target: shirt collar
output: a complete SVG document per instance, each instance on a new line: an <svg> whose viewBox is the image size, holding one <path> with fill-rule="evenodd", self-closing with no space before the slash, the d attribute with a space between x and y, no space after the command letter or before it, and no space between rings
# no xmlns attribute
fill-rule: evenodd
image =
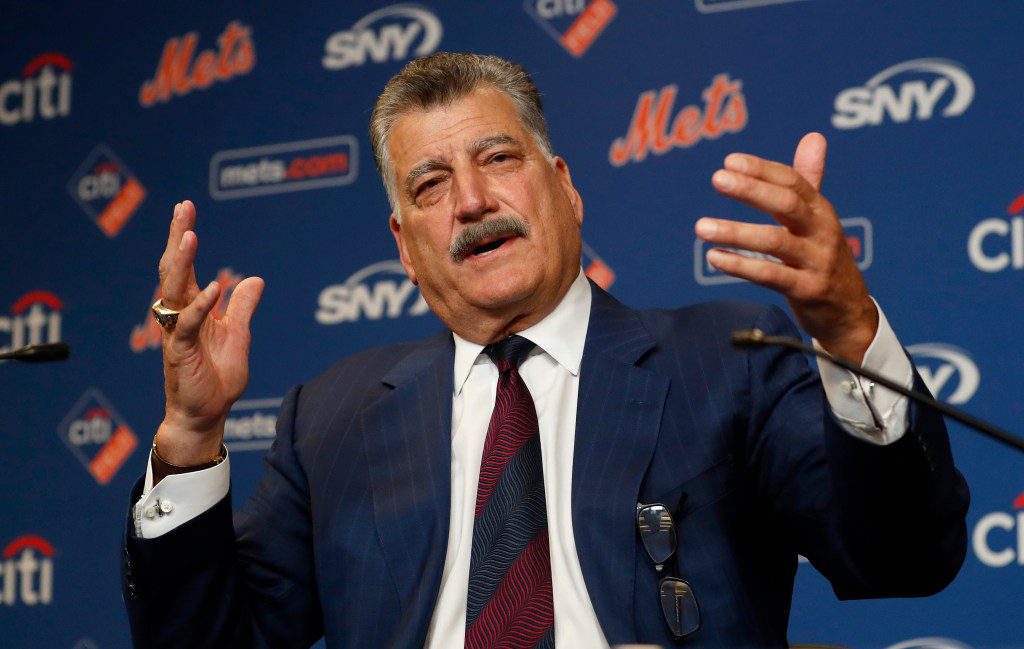
<svg viewBox="0 0 1024 649"><path fill-rule="evenodd" d="M517 333L532 342L573 375L579 374L589 321L592 297L589 283L581 269L565 295L555 309L536 325ZM464 339L453 332L455 347L454 372L454 394L460 393L484 346Z"/></svg>

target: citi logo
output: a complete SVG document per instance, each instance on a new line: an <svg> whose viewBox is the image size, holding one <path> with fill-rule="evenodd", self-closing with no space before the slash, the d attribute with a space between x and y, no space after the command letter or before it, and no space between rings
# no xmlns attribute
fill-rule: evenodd
<svg viewBox="0 0 1024 649"><path fill-rule="evenodd" d="M975 267L984 272L995 273L1011 268L1018 270L1024 269L1024 204L1024 194L1020 194L1007 208L1007 214L1010 218L993 217L982 220L972 230L968 238L967 248L970 260Z"/></svg>
<svg viewBox="0 0 1024 649"><path fill-rule="evenodd" d="M945 117L954 117L963 114L971 104L975 91L974 82L962 65L956 62L937 58L925 58L904 62L890 67L875 75L862 86L843 90L835 99L832 123L836 129L853 129L881 124L887 115L892 122L905 123L912 119L927 120L932 118L941 99L950 97L940 114ZM895 77L910 77L896 86Z"/></svg>
<svg viewBox="0 0 1024 649"><path fill-rule="evenodd" d="M127 167L106 144L98 144L89 154L69 181L68 188L70 195L108 238L116 237L139 208L147 195L146 190Z"/></svg>
<svg viewBox="0 0 1024 649"><path fill-rule="evenodd" d="M969 401L975 394L980 384L980 373L976 365L966 351L951 345L939 343L922 343L906 347L913 359L915 367L929 390L936 398L954 405L960 405Z"/></svg>
<svg viewBox="0 0 1024 649"><path fill-rule="evenodd" d="M357 21L350 29L334 33L327 39L322 64L327 70L337 70L364 65L368 58L376 63L404 60L410 58L410 50L418 40L412 55L419 57L432 53L437 49L443 34L442 22L427 8L411 4L399 4L374 11Z"/></svg>
<svg viewBox="0 0 1024 649"><path fill-rule="evenodd" d="M677 85L666 86L659 91L645 91L639 96L627 134L613 142L609 151L609 161L614 166L622 166L629 162L643 162L650 152L660 156L676 148L690 148L705 139L716 139L724 134L742 131L748 123L748 114L741 80L732 80L727 72L715 76L711 85L702 91L703 106L689 105L674 114L674 103L679 90Z"/></svg>
<svg viewBox="0 0 1024 649"><path fill-rule="evenodd" d="M316 322L325 325L331 325L362 320L394 319L406 316L420 316L429 312L429 308L417 288L407 276L399 260L387 260L370 265L356 272L341 284L328 286L319 293L318 303L319 307L315 314Z"/></svg>
<svg viewBox="0 0 1024 649"><path fill-rule="evenodd" d="M183 96L195 90L205 89L217 82L227 81L237 76L248 74L253 70L256 62L256 55L250 28L237 21L232 21L218 38L218 50L206 50L196 53L199 36L199 32L191 32L181 37L174 37L167 40L160 60L153 78L145 82L140 89L139 102L144 108L169 101L173 96Z"/></svg>
<svg viewBox="0 0 1024 649"><path fill-rule="evenodd" d="M5 334L9 336L9 343L0 347L0 352L6 352L26 345L61 342L62 313L63 305L58 296L46 291L31 291L20 298L12 306L10 316L0 316L0 335ZM0 345L4 342L0 337Z"/></svg>
<svg viewBox="0 0 1024 649"><path fill-rule="evenodd" d="M972 533L972 548L979 561L988 567L1001 568L1014 564L1024 565L1024 510L1024 493L1020 493L1012 504L1014 512L998 511L989 513L982 517L975 526Z"/></svg>
<svg viewBox="0 0 1024 649"><path fill-rule="evenodd" d="M0 576L2 583L0 590L0 603L11 607L20 603L29 606L52 604L53 594L53 565L54 549L47 541L40 537L32 535L25 535L11 541L4 550L0 564Z"/></svg>
<svg viewBox="0 0 1024 649"><path fill-rule="evenodd" d="M37 116L45 121L70 115L71 106L72 72L73 64L67 57L57 52L50 52L42 55L29 62L23 70L21 79L12 79L0 84L0 124L11 126L21 123L34 121Z"/></svg>
<svg viewBox="0 0 1024 649"><path fill-rule="evenodd" d="M129 337L129 346L133 352L140 353L150 349L160 349L162 342L161 327L153 317L148 307L143 316L143 322L134 326ZM234 288L245 277L236 273L230 268L222 268L217 273L216 280L222 288L221 295L213 309L212 313L215 318L220 318L225 315L228 301ZM162 297L159 284L154 291L152 300L147 304L151 304Z"/></svg>
<svg viewBox="0 0 1024 649"><path fill-rule="evenodd" d="M119 470L137 446L137 437L100 391L94 388L87 390L64 419L58 429L58 434L72 453L100 485L106 485Z"/></svg>
<svg viewBox="0 0 1024 649"><path fill-rule="evenodd" d="M580 57L588 50L616 15L618 8L612 0L525 0L525 9L549 35L573 56Z"/></svg>

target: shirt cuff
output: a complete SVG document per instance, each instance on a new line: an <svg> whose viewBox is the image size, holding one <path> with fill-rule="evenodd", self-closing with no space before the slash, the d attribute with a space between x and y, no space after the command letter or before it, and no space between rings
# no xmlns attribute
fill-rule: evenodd
<svg viewBox="0 0 1024 649"><path fill-rule="evenodd" d="M842 428L855 437L874 444L887 445L900 439L908 428L907 413L909 403L906 397L821 359L817 359L823 386L832 411ZM879 305L875 302L879 318L876 334L865 354L862 364L865 368L900 383L909 389L913 384L913 367ZM812 340L815 348L822 349L817 340Z"/></svg>
<svg viewBox="0 0 1024 649"><path fill-rule="evenodd" d="M171 531L213 507L228 494L230 483L229 457L227 451L224 461L208 469L165 476L154 488L152 469L152 457L149 458L143 494L134 507L135 533L140 538L156 538Z"/></svg>

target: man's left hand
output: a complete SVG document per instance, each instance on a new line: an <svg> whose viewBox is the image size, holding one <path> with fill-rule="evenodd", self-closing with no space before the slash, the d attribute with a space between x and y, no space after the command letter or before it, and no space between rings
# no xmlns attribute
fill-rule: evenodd
<svg viewBox="0 0 1024 649"><path fill-rule="evenodd" d="M712 183L719 192L770 215L780 226L763 225L708 218L698 219L695 229L698 236L710 243L769 255L779 260L752 258L715 247L707 252L707 262L721 271L779 292L786 298L800 326L829 352L856 362L861 361L877 330L878 313L856 264L835 210L820 192L822 182L827 144L822 134L809 133L798 144L792 167L746 154L734 153L725 158L724 167L713 175Z"/></svg>

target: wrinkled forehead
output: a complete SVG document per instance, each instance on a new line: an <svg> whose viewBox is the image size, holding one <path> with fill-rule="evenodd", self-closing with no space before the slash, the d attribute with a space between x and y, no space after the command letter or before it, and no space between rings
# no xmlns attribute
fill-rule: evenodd
<svg viewBox="0 0 1024 649"><path fill-rule="evenodd" d="M506 93L491 87L480 87L469 94L448 104L435 106L427 109L413 109L399 117L393 125L387 145L393 169L399 180L413 166L427 159L451 161L461 154L472 153L481 141L506 136L528 146L532 141L512 99Z"/></svg>

